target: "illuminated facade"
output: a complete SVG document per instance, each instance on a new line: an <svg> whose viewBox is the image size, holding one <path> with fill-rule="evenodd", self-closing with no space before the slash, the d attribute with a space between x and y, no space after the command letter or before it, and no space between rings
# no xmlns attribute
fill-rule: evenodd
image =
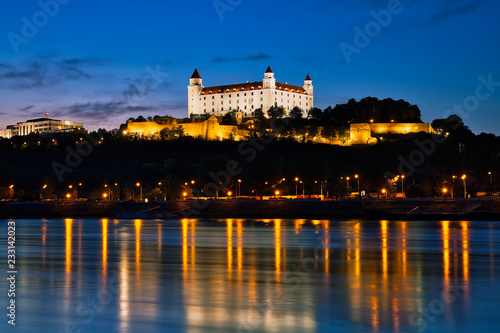
<svg viewBox="0 0 500 333"><path fill-rule="evenodd" d="M349 144L373 144L377 143L377 138L372 136L372 134L376 135L385 134L407 134L424 132L430 134L436 134L436 132L429 123L355 123L350 124L350 137Z"/></svg>
<svg viewBox="0 0 500 333"><path fill-rule="evenodd" d="M212 115L205 120L200 122L193 119L188 123L180 122L175 118L170 124L161 124L155 121L147 122L127 122L127 126L126 133L142 136L156 136L165 128L171 130L180 126L183 130L185 136L200 137L206 140L219 140L231 138L238 140L249 135L249 131L241 129L236 125L221 125L216 117Z"/></svg>
<svg viewBox="0 0 500 333"><path fill-rule="evenodd" d="M49 118L38 118L36 119L32 119L25 122L20 122L14 125L8 125L5 130L0 130L0 137L10 138L14 136L23 136L28 135L32 133L41 133L39 134L62 132L67 132L79 130L85 130L83 127L83 123L78 123L70 121L58 120L53 119Z"/></svg>
<svg viewBox="0 0 500 333"><path fill-rule="evenodd" d="M192 75L188 89L188 116L207 115L212 115L221 116L232 110L241 111L244 117L249 117L253 116L256 109L260 108L265 112L273 106L278 107L282 107L289 111L294 107L298 107L303 110L304 116L307 116L307 111L313 107L313 87L311 78L307 74L302 87L276 82L273 72L269 66L264 75L263 81L219 86L205 87L202 84L202 78L196 68Z"/></svg>

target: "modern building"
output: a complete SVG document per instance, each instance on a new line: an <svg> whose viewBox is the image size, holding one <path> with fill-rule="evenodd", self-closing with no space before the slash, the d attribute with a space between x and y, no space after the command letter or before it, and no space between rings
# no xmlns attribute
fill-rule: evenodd
<svg viewBox="0 0 500 333"><path fill-rule="evenodd" d="M195 69L190 79L190 84L188 87L188 117L209 115L222 116L231 110L241 111L244 117L249 117L253 116L256 109L260 108L265 112L272 107L283 107L286 111L290 111L294 107L298 107L303 110L305 116L307 116L307 111L313 107L313 88L312 81L309 75L306 76L303 87L276 82L273 72L269 66L266 71L262 81L219 86L205 87L202 84L202 79L197 69Z"/></svg>
<svg viewBox="0 0 500 333"><path fill-rule="evenodd" d="M81 130L85 130L82 123L78 123L70 121L58 120L52 119L47 117L45 118L40 118L28 120L25 122L20 122L14 125L8 125L5 130L0 130L0 136L2 137L9 138L15 136L23 136L28 135L32 133L39 133L41 134L50 133L67 132Z"/></svg>

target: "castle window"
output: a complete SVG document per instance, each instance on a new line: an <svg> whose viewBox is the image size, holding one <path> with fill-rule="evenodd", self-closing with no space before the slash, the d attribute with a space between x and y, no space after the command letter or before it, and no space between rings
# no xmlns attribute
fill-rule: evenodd
<svg viewBox="0 0 500 333"><path fill-rule="evenodd" d="M244 109L247 109L247 106L245 105Z"/></svg>
<svg viewBox="0 0 500 333"><path fill-rule="evenodd" d="M225 95L221 95L221 98L225 97L223 96Z"/></svg>
<svg viewBox="0 0 500 333"><path fill-rule="evenodd" d="M204 100L206 100L206 97L204 97Z"/></svg>
<svg viewBox="0 0 500 333"><path fill-rule="evenodd" d="M261 108L263 108L263 104L261 104Z"/></svg>
<svg viewBox="0 0 500 333"><path fill-rule="evenodd" d="M212 96L212 99L214 99L214 96Z"/></svg>
<svg viewBox="0 0 500 333"><path fill-rule="evenodd" d="M229 94L229 97L231 97L231 94Z"/></svg>
<svg viewBox="0 0 500 333"><path fill-rule="evenodd" d="M263 101L263 98L261 96L260 101Z"/></svg>
<svg viewBox="0 0 500 333"><path fill-rule="evenodd" d="M239 97L239 94L237 94L237 97Z"/></svg>
<svg viewBox="0 0 500 333"><path fill-rule="evenodd" d="M209 93L210 95L212 92L212 90L210 90Z"/></svg>
<svg viewBox="0 0 500 333"><path fill-rule="evenodd" d="M245 92L244 96L248 95L246 94Z"/></svg>
<svg viewBox="0 0 500 333"><path fill-rule="evenodd" d="M251 95L253 96L254 94L252 91Z"/></svg>

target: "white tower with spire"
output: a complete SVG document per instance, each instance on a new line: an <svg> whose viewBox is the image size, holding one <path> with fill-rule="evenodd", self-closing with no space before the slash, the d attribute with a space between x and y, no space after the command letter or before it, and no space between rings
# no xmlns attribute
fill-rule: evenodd
<svg viewBox="0 0 500 333"><path fill-rule="evenodd" d="M304 85L303 87L305 91L306 91L308 95L313 96L313 88L312 81L309 75L307 75L304 81ZM312 107L312 101L311 99L311 103L310 107Z"/></svg>
<svg viewBox="0 0 500 333"><path fill-rule="evenodd" d="M203 90L202 79L197 69L195 69L190 79L190 84L188 87L188 115L190 118L192 114L199 114L199 112L202 108L200 104L201 103L200 96L201 91Z"/></svg>

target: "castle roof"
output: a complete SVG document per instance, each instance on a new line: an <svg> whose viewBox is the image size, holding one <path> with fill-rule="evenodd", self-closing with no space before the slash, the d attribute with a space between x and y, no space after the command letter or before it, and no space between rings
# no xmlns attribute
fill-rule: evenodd
<svg viewBox="0 0 500 333"><path fill-rule="evenodd" d="M308 73L305 79L306 80L311 80L310 76L309 75Z"/></svg>
<svg viewBox="0 0 500 333"><path fill-rule="evenodd" d="M273 72L270 66L269 65L265 73L273 73Z"/></svg>
<svg viewBox="0 0 500 333"><path fill-rule="evenodd" d="M201 76L197 70L198 69L195 69L191 77L192 78L200 78L201 80Z"/></svg>
<svg viewBox="0 0 500 333"><path fill-rule="evenodd" d="M204 87L201 92L202 95L222 93L237 92L244 91L263 90L263 81L254 82L249 82L240 84L224 85L220 86ZM285 84L276 82L276 90L280 90L303 94L307 94L303 87Z"/></svg>

